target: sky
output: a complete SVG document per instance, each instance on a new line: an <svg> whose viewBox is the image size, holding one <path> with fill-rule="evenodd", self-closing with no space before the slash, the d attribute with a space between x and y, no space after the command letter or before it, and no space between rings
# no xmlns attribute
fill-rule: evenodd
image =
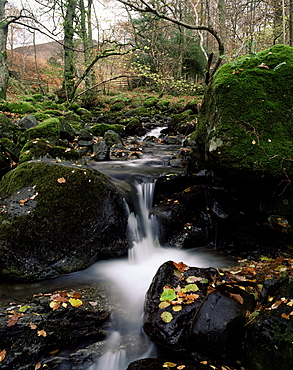
<svg viewBox="0 0 293 370"><path fill-rule="evenodd" d="M103 0L95 0L94 3L93 20L92 22L94 26L97 22L100 26L100 32L106 32L104 33L111 32L113 25L122 17L121 13L121 9L119 10L120 4L116 1L107 1L107 4L103 4ZM8 4L12 4L19 9L24 8L35 12L40 6L36 1L32 0L8 0ZM21 46L33 43L33 36L26 32L24 36L18 36L23 39L18 41L19 42L14 41L13 47ZM36 44L52 41L52 39L37 31L35 37L36 39ZM38 20L47 27L51 29L53 25L52 18L48 15L38 19ZM94 39L98 39L98 32L94 28ZM62 38L62 35L56 38Z"/></svg>

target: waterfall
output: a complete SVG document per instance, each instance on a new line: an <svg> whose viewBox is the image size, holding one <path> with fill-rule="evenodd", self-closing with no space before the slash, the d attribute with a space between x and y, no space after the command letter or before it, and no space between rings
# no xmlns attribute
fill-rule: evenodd
<svg viewBox="0 0 293 370"><path fill-rule="evenodd" d="M98 358L97 362L86 370L125 370L130 362L143 357L156 357L154 346L142 332L142 320L144 297L152 279L160 265L169 260L182 261L189 265L201 267L222 266L222 261L208 253L203 253L192 251L184 251L164 246L160 247L158 240L158 226L156 218L150 214L153 203L153 199L155 188L155 182L138 182L133 185L135 190L132 200L132 212L129 208L128 227L130 247L128 259L121 259L98 262L95 267L98 275L111 284L115 301L120 301L123 308L123 315L113 314L114 329L108 339L104 354Z"/></svg>

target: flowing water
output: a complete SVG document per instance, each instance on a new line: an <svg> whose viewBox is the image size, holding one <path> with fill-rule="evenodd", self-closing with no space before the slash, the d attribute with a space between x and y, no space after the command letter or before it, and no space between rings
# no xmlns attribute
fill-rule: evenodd
<svg viewBox="0 0 293 370"><path fill-rule="evenodd" d="M31 284L0 283L0 293L1 299L21 298L24 294L37 293L46 289L52 290L57 286L73 283L83 284L89 281L106 281L111 283L113 297L115 301L119 301L122 310L113 313L113 329L108 338L105 345L104 354L98 357L95 363L85 370L125 370L130 362L139 358L156 356L155 346L148 341L141 328L142 320L144 297L154 275L161 264L169 260L177 262L183 262L190 266L207 267L223 267L229 264L227 260L211 252L200 250L194 250L184 251L159 245L159 228L156 218L150 215L150 210L152 206L156 179L162 174L170 172L182 172L182 168L177 170L166 167L163 160L167 148L163 148L164 154L157 152L140 160L123 162L118 161L93 163L92 167L111 176L118 186L127 187L130 193L128 204L129 209L128 226L129 240L131 244L128 258L98 262L86 270L55 279ZM6 292L10 293L5 296Z"/></svg>

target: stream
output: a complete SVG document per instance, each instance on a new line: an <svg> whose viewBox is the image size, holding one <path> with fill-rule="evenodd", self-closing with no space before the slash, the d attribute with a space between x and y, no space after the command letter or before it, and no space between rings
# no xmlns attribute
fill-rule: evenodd
<svg viewBox="0 0 293 370"><path fill-rule="evenodd" d="M99 261L89 268L85 270L54 279L29 284L13 283L0 283L1 299L15 299L25 294L53 289L58 285L74 283L82 284L88 282L102 281L111 282L112 295L120 301L123 312L113 312L113 319L112 330L107 339L104 354L97 358L95 363L84 370L125 370L130 362L145 357L156 357L156 347L151 343L142 331L142 320L144 297L154 275L161 264L169 260L177 262L183 262L187 265L201 267L225 267L231 262L211 251L197 249L186 251L159 245L159 226L155 217L149 215L152 207L156 180L160 175L170 173L183 173L184 169L177 169L166 166L163 159L175 149L162 145L154 154L135 160L127 161L93 162L90 166L106 174L110 175L118 186L127 187L129 191L128 208L128 226L129 242L132 247L127 258L104 261Z"/></svg>

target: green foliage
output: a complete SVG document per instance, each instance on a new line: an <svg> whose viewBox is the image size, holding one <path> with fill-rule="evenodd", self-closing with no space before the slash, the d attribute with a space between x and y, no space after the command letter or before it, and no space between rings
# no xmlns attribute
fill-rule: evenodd
<svg viewBox="0 0 293 370"><path fill-rule="evenodd" d="M100 123L102 124L97 124L90 128L89 130L93 135L98 136L104 136L104 135L108 130L112 130L120 134L120 135L124 133L124 126L119 124L114 125L106 124Z"/></svg>

